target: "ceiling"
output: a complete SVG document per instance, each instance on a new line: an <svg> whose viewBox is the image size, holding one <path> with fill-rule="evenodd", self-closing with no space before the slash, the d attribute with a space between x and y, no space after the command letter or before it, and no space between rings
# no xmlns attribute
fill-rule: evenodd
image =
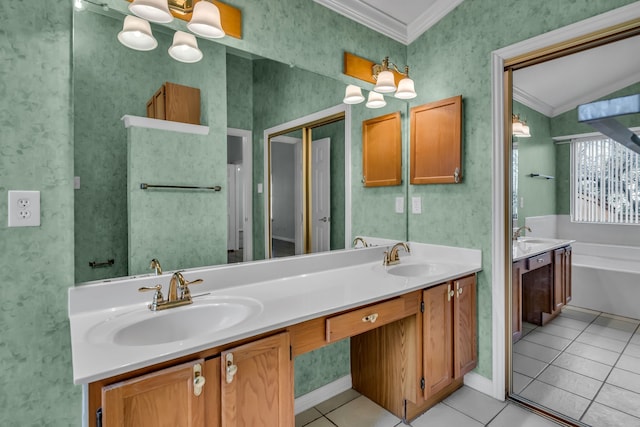
<svg viewBox="0 0 640 427"><path fill-rule="evenodd" d="M640 44L640 35L571 55L515 71L513 79L513 99L549 117L553 117L576 108L580 104L589 103L640 81L640 56L637 51Z"/></svg>
<svg viewBox="0 0 640 427"><path fill-rule="evenodd" d="M396 0L392 1L386 0L314 0L315 2L397 41L404 44L408 45L460 4L464 0Z"/></svg>

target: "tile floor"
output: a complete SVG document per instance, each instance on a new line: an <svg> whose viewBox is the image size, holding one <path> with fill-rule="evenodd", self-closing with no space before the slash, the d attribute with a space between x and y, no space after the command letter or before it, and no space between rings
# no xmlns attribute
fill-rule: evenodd
<svg viewBox="0 0 640 427"><path fill-rule="evenodd" d="M412 422L409 426L416 427L479 427L483 426L498 427L512 427L516 426L537 427L558 427L556 423L535 414L512 403L501 402L467 387L463 387L438 404ZM296 416L296 427L385 427L406 426L401 420L354 390L348 390Z"/></svg>
<svg viewBox="0 0 640 427"><path fill-rule="evenodd" d="M515 393L525 398L591 426L640 426L640 321L569 306L564 308L560 315L543 327L524 323L523 336L513 347L513 388Z"/></svg>

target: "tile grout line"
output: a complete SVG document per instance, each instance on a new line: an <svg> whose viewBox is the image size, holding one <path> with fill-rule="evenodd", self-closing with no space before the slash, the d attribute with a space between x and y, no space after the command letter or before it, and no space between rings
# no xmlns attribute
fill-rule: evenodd
<svg viewBox="0 0 640 427"><path fill-rule="evenodd" d="M631 340L640 327L640 325L636 325L636 327L631 335L627 341L626 345L624 346L622 350L619 354L618 357L612 366L611 369L601 384L600 387L594 397L589 403L587 407L584 412L579 419L581 421L589 410L593 404L612 373L623 354L626 349L631 341ZM627 413L622 411L621 412L633 416L633 415ZM607 404L603 406L608 406Z"/></svg>

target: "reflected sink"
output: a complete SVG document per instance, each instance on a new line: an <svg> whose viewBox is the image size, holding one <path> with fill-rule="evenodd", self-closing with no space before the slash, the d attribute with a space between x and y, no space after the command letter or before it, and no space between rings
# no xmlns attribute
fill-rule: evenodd
<svg viewBox="0 0 640 427"><path fill-rule="evenodd" d="M193 304L154 312L150 311L146 306L115 316L100 323L89 330L87 338L90 342L99 343L109 343L122 346L144 346L164 344L187 340L214 333L234 326L255 315L259 314L262 310L262 304L255 299L235 297L196 297Z"/></svg>
<svg viewBox="0 0 640 427"><path fill-rule="evenodd" d="M432 275L438 272L438 265L433 264L424 263L426 264L401 264L389 267L387 270L387 273L398 276L407 277L415 277Z"/></svg>

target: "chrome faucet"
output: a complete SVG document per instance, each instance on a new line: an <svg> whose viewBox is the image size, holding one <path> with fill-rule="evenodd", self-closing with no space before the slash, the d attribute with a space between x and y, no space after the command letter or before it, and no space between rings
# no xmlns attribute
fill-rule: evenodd
<svg viewBox="0 0 640 427"><path fill-rule="evenodd" d="M533 231L527 226L524 226L517 228L517 230L513 232L512 240L516 241L517 240L522 236L522 231L526 229L527 231L531 233Z"/></svg>
<svg viewBox="0 0 640 427"><path fill-rule="evenodd" d="M364 248L368 247L369 246L368 244L362 237L358 236L353 240L353 247L356 248L357 243L360 242L361 242Z"/></svg>
<svg viewBox="0 0 640 427"><path fill-rule="evenodd" d="M191 281L187 281L180 271L173 273L169 285L169 289L167 297L165 300L161 291L162 285L158 284L154 286L138 288L139 292L155 291L152 302L148 306L150 310L155 311L191 304L193 301L188 286L191 285L202 283L203 279L198 279Z"/></svg>
<svg viewBox="0 0 640 427"><path fill-rule="evenodd" d="M387 266L392 265L400 264L400 260L398 252L399 249L402 248L408 253L410 253L410 249L408 244L403 242L399 242L392 247L390 251L385 251L384 254L383 265Z"/></svg>

